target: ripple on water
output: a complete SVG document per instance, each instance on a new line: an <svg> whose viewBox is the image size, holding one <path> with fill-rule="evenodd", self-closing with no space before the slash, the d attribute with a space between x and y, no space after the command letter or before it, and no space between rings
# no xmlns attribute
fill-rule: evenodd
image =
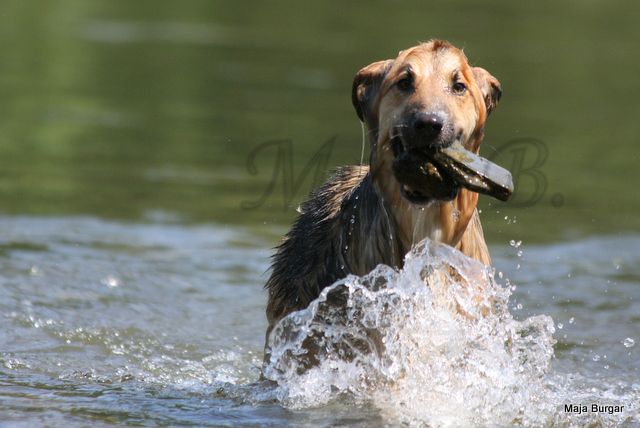
<svg viewBox="0 0 640 428"><path fill-rule="evenodd" d="M0 217L0 235L8 244L0 248L0 344L0 401L14 418L6 421L37 420L56 425L102 421L107 423L297 425L368 425L427 424L445 426L476 425L618 425L632 420L639 398L637 332L627 324L638 322L637 251L639 239L596 239L576 244L526 247L527 263L520 270L499 267L517 288L497 284L488 270L448 248L424 242L410 255L402 271L381 267L364 277L350 277L327 289L310 307L284 320L279 328L286 340L274 339L274 356L265 373L277 384L256 383L262 358L265 298L262 286L268 261L268 244L241 230L211 226L117 223L85 218L46 219ZM625 404L627 411L620 414L574 414L563 412L564 403ZM311 335L324 346L317 349L315 365L302 344ZM523 309L509 313L511 291ZM555 333L551 317L530 312L552 315L564 327ZM495 251L497 265L512 260Z"/></svg>

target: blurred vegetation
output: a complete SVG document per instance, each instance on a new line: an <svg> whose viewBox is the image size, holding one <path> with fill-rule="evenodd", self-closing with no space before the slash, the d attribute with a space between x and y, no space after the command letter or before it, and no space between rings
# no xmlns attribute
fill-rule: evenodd
<svg viewBox="0 0 640 428"><path fill-rule="evenodd" d="M549 155L541 170L549 184L541 200L529 207L482 201L485 234L495 243L517 238L532 241L563 239L598 233L623 233L640 228L638 127L640 55L639 3L614 1L518 2L491 0L482 2L436 1L311 2L108 0L4 0L0 13L0 210L8 215L93 215L121 219L228 223L246 226L268 235L278 235L295 216L295 207L310 189L312 180L305 182L291 204L284 206L281 184L259 209L243 210L240 203L259 199L273 173L275 150L259 156L256 176L247 171L247 157L256 146L270 140L289 139L293 142L292 170L297 177L325 141L336 136L328 166L360 162L361 129L350 103L351 80L358 69L372 61L396 56L398 50L431 38L444 38L463 48L473 64L484 66L501 80L505 96L489 122L483 153L490 157L493 148L518 138L534 138L544 143ZM532 184L523 178L519 192L526 193Z"/></svg>

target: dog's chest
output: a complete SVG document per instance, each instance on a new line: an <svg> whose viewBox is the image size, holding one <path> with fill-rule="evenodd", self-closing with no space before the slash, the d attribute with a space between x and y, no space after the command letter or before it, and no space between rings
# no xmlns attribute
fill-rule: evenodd
<svg viewBox="0 0 640 428"><path fill-rule="evenodd" d="M439 242L444 242L443 225L441 221L441 213L440 202L433 202L426 206L410 206L395 212L396 220L398 226L400 238L406 248L410 248L415 244L426 238Z"/></svg>

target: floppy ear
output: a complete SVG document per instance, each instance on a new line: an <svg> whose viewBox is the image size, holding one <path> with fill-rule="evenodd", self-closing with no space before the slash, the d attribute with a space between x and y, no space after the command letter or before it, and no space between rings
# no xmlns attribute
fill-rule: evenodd
<svg viewBox="0 0 640 428"><path fill-rule="evenodd" d="M499 81L487 71L480 67L473 67L472 69L474 76L486 105L487 113L488 114L495 109L501 97L502 93L501 87Z"/></svg>
<svg viewBox="0 0 640 428"><path fill-rule="evenodd" d="M385 60L373 63L361 69L356 75L353 82L352 93L352 102L360 121L364 122L370 129L377 128L377 112L374 112L373 105L382 82L386 73L394 60Z"/></svg>

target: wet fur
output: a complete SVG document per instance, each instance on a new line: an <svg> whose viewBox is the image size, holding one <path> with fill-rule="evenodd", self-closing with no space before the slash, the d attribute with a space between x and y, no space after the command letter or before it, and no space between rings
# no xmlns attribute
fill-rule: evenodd
<svg viewBox="0 0 640 428"><path fill-rule="evenodd" d="M482 141L485 119L499 98L499 83L483 69L469 67L461 51L442 41L432 41L400 53L396 60L380 61L362 69L355 77L353 91L353 103L359 117L366 125L372 150L369 166L348 166L340 168L325 184L311 194L309 199L301 205L300 214L274 255L271 275L265 286L268 292L265 362L269 357L268 341L270 333L277 322L291 312L303 309L320 294L321 290L349 274L364 275L381 263L401 269L404 256L414 244L427 237L456 247L466 254L486 264L491 263L476 207L478 198L476 193L462 189L454 200L445 202L434 201L425 207L412 204L400 195L399 184L391 171L389 148L390 120L395 117L392 108L401 108L404 101L386 94L390 91L387 84L399 62L426 58L432 62L443 60L438 55L456 55L452 60L464 62L463 73L470 86L470 100L460 107L457 103L451 108L463 121L472 116L476 118L469 127L465 142L468 149L477 152Z"/></svg>

